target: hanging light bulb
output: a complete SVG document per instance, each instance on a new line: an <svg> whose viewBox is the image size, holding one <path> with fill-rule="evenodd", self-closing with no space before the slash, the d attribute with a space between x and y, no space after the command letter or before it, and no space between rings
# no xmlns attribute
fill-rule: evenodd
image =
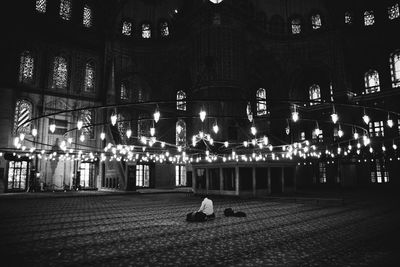
<svg viewBox="0 0 400 267"><path fill-rule="evenodd" d="M56 129L56 124L53 122L54 123L50 124L49 129L51 133L54 133Z"/></svg>
<svg viewBox="0 0 400 267"><path fill-rule="evenodd" d="M85 137L84 134L81 134L80 137L80 141L83 142L85 141Z"/></svg>
<svg viewBox="0 0 400 267"><path fill-rule="evenodd" d="M35 128L33 128L31 133L33 137L36 137L38 133L38 130Z"/></svg>
<svg viewBox="0 0 400 267"><path fill-rule="evenodd" d="M297 122L299 118L299 114L296 109L296 105L294 105L294 109L292 113L292 120L295 122Z"/></svg>
<svg viewBox="0 0 400 267"><path fill-rule="evenodd" d="M353 135L354 139L358 139L359 138L359 134L356 132L355 131Z"/></svg>
<svg viewBox="0 0 400 267"><path fill-rule="evenodd" d="M364 122L366 123L364 124L368 124L370 121L370 119L368 115L366 113L364 108L364 113L363 117L362 117Z"/></svg>
<svg viewBox="0 0 400 267"><path fill-rule="evenodd" d="M17 147L18 147L20 139L18 138L20 137L15 137L14 140L14 146Z"/></svg>
<svg viewBox="0 0 400 267"><path fill-rule="evenodd" d="M161 142L161 147L164 148L165 146L165 142Z"/></svg>
<svg viewBox="0 0 400 267"><path fill-rule="evenodd" d="M336 112L335 107L333 104L332 109L331 119L334 124L336 124L336 123L339 119L339 117L337 113Z"/></svg>
<svg viewBox="0 0 400 267"><path fill-rule="evenodd" d="M21 141L23 141L25 137L25 134L24 133L20 133L19 137Z"/></svg>
<svg viewBox="0 0 400 267"><path fill-rule="evenodd" d="M244 147L248 147L248 142L246 141L244 141L243 144Z"/></svg>
<svg viewBox="0 0 400 267"><path fill-rule="evenodd" d="M217 123L217 122L216 120L213 126L213 130L216 135L219 131L219 127Z"/></svg>
<svg viewBox="0 0 400 267"><path fill-rule="evenodd" d="M202 109L199 113L200 118L202 122L204 122L206 115L206 111L205 111Z"/></svg>
<svg viewBox="0 0 400 267"><path fill-rule="evenodd" d="M104 132L101 132L100 135L100 139L103 141L105 139L106 135Z"/></svg>
<svg viewBox="0 0 400 267"><path fill-rule="evenodd" d="M155 123L156 122L157 123L159 121L160 117L160 113L158 107L158 105L153 115Z"/></svg>
<svg viewBox="0 0 400 267"><path fill-rule="evenodd" d="M176 131L178 135L181 134L181 133L183 129L181 125L179 123L176 127Z"/></svg>
<svg viewBox="0 0 400 267"><path fill-rule="evenodd" d="M263 140L264 145L268 145L269 141L267 136L265 136L264 135Z"/></svg>
<svg viewBox="0 0 400 267"><path fill-rule="evenodd" d="M341 130L341 125L339 124L338 134L339 138L343 137L344 133L342 129Z"/></svg>
<svg viewBox="0 0 400 267"><path fill-rule="evenodd" d="M80 130L81 130L81 129L83 126L83 121L82 120L78 120L77 123L77 129Z"/></svg>
<svg viewBox="0 0 400 267"><path fill-rule="evenodd" d="M229 146L229 142L227 141L226 142L225 140L224 145L226 148Z"/></svg>
<svg viewBox="0 0 400 267"><path fill-rule="evenodd" d="M393 141L393 145L392 146L394 150L397 150L397 146Z"/></svg>
<svg viewBox="0 0 400 267"><path fill-rule="evenodd" d="M116 124L117 120L117 115L114 113L113 113L110 118L111 120L111 124L114 126Z"/></svg>
<svg viewBox="0 0 400 267"><path fill-rule="evenodd" d="M128 139L130 138L132 134L132 130L130 129L129 128L126 132L126 135Z"/></svg>
<svg viewBox="0 0 400 267"><path fill-rule="evenodd" d="M155 135L155 129L156 128L152 127L150 129L150 135L153 136Z"/></svg>
<svg viewBox="0 0 400 267"><path fill-rule="evenodd" d="M254 135L255 136L257 132L257 130L254 124L253 124L251 128L251 132L253 136Z"/></svg>
<svg viewBox="0 0 400 267"><path fill-rule="evenodd" d="M392 128L394 124L393 120L390 118L390 114L388 114L387 124L389 128Z"/></svg>
<svg viewBox="0 0 400 267"><path fill-rule="evenodd" d="M320 131L318 122L316 120L316 127L314 131L316 136L319 136L321 132Z"/></svg>
<svg viewBox="0 0 400 267"><path fill-rule="evenodd" d="M195 147L197 143L196 140L196 136L192 136L192 146Z"/></svg>

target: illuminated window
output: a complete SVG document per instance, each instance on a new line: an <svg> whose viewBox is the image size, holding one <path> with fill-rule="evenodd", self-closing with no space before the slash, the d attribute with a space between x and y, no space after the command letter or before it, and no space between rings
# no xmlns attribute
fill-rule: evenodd
<svg viewBox="0 0 400 267"><path fill-rule="evenodd" d="M67 61L64 57L60 56L58 56L54 58L53 69L53 77L52 88L65 89L67 86L68 76L68 72Z"/></svg>
<svg viewBox="0 0 400 267"><path fill-rule="evenodd" d="M25 190L26 188L26 182L28 178L29 170L28 172L29 163L26 161L11 161L9 162L8 175L8 182L7 189L12 190Z"/></svg>
<svg viewBox="0 0 400 267"><path fill-rule="evenodd" d="M160 25L160 32L162 37L166 37L169 36L169 27L167 22L161 22Z"/></svg>
<svg viewBox="0 0 400 267"><path fill-rule="evenodd" d="M94 114L93 110L83 110L81 114L81 119L83 122L82 133L83 133L90 138L94 138L94 130L93 126L94 118Z"/></svg>
<svg viewBox="0 0 400 267"><path fill-rule="evenodd" d="M122 26L122 34L126 36L131 36L132 32L132 22L127 21L123 21Z"/></svg>
<svg viewBox="0 0 400 267"><path fill-rule="evenodd" d="M375 70L368 70L370 71L366 72L364 77L365 81L365 93L368 94L378 92L380 91L380 86L379 75L377 71Z"/></svg>
<svg viewBox="0 0 400 267"><path fill-rule="evenodd" d="M28 122L32 117L32 104L29 102L25 100L18 100L16 103L14 121L14 132L16 133L20 133L29 134L31 126L30 122Z"/></svg>
<svg viewBox="0 0 400 267"><path fill-rule="evenodd" d="M397 2L395 5L391 6L389 6L387 10L388 10L388 18L391 20L398 18L399 18L400 14L399 8L399 4Z"/></svg>
<svg viewBox="0 0 400 267"><path fill-rule="evenodd" d="M364 14L364 25L366 26L370 26L374 24L375 23L374 12L372 11L365 11Z"/></svg>
<svg viewBox="0 0 400 267"><path fill-rule="evenodd" d="M151 38L151 29L150 24L146 23L142 24L142 38L146 39Z"/></svg>
<svg viewBox="0 0 400 267"><path fill-rule="evenodd" d="M126 84L125 82L122 82L120 86L120 99L123 100L128 100L129 98L129 96Z"/></svg>
<svg viewBox="0 0 400 267"><path fill-rule="evenodd" d="M177 110L187 111L186 110L186 93L184 91L180 90L181 91L178 91L176 96L177 100L177 105L176 103L177 107L176 105Z"/></svg>
<svg viewBox="0 0 400 267"><path fill-rule="evenodd" d="M389 181L389 174L386 170L385 166L384 161L378 160L376 160L371 172L371 182L374 183L388 183Z"/></svg>
<svg viewBox="0 0 400 267"><path fill-rule="evenodd" d="M79 169L80 175L80 179L79 183L82 188L86 188L93 187L94 185L94 164L92 163L80 163Z"/></svg>
<svg viewBox="0 0 400 267"><path fill-rule="evenodd" d="M141 187L149 187L150 183L150 179L149 166L147 165L136 165L136 186Z"/></svg>
<svg viewBox="0 0 400 267"><path fill-rule="evenodd" d="M315 102L321 102L321 94L319 85L315 84L312 84L309 89L309 93L310 105L314 105L319 104Z"/></svg>
<svg viewBox="0 0 400 267"><path fill-rule="evenodd" d="M344 19L345 24L349 24L348 25L352 24L353 20L352 18L352 14L349 12L345 12Z"/></svg>
<svg viewBox="0 0 400 267"><path fill-rule="evenodd" d="M377 121L375 122L370 122L369 125L369 132L371 137L383 137L384 135L384 126L383 121Z"/></svg>
<svg viewBox="0 0 400 267"><path fill-rule="evenodd" d="M312 27L314 30L318 29L322 27L322 23L321 18L319 14L314 14L316 15L312 15L311 18Z"/></svg>
<svg viewBox="0 0 400 267"><path fill-rule="evenodd" d="M176 186L185 186L187 185L186 172L186 166L178 165L176 166L175 167L175 174Z"/></svg>
<svg viewBox="0 0 400 267"><path fill-rule="evenodd" d="M267 99L266 93L266 89L262 88L258 89L256 94L257 102L257 115L259 116L268 114L267 113L267 106L266 97Z"/></svg>
<svg viewBox="0 0 400 267"><path fill-rule="evenodd" d="M326 183L327 179L326 170L326 164L322 162L320 162L319 165L319 177L320 183Z"/></svg>
<svg viewBox="0 0 400 267"><path fill-rule="evenodd" d="M293 18L291 22L291 26L292 34L300 34L301 32L301 22L299 18Z"/></svg>
<svg viewBox="0 0 400 267"><path fill-rule="evenodd" d="M87 92L93 92L95 87L95 68L93 63L92 62L88 62L87 64L86 62L85 74L85 78L84 91Z"/></svg>
<svg viewBox="0 0 400 267"><path fill-rule="evenodd" d="M20 59L20 64L19 81L23 83L29 83L33 81L34 69L34 59L32 55L31 55L29 51L25 51L21 54Z"/></svg>
<svg viewBox="0 0 400 267"><path fill-rule="evenodd" d="M176 124L176 145L181 146L185 146L186 144L186 123L182 120L178 120L178 121Z"/></svg>
<svg viewBox="0 0 400 267"><path fill-rule="evenodd" d="M92 26L92 12L91 8L87 5L85 5L83 11L83 25L88 28Z"/></svg>
<svg viewBox="0 0 400 267"><path fill-rule="evenodd" d="M47 4L47 0L36 0L36 10L41 13L45 13L46 11Z"/></svg>
<svg viewBox="0 0 400 267"><path fill-rule="evenodd" d="M392 87L395 88L400 87L400 51L398 51L396 52L391 54L390 61L391 73L392 83Z"/></svg>
<svg viewBox="0 0 400 267"><path fill-rule="evenodd" d="M59 14L62 19L66 20L70 20L71 18L71 0L60 0L60 7Z"/></svg>

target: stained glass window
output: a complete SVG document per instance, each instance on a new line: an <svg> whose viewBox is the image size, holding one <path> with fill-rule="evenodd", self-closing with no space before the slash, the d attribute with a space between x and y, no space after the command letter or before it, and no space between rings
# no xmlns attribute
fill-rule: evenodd
<svg viewBox="0 0 400 267"><path fill-rule="evenodd" d="M29 134L30 132L31 124L27 121L31 119L32 115L32 104L29 102L25 100L18 100L16 103L15 111L14 128L15 133L20 133Z"/></svg>
<svg viewBox="0 0 400 267"><path fill-rule="evenodd" d="M92 9L87 5L85 5L83 9L83 25L88 28L92 26Z"/></svg>
<svg viewBox="0 0 400 267"><path fill-rule="evenodd" d="M375 23L374 12L372 11L365 11L364 14L364 25L366 26L370 26L374 24Z"/></svg>
<svg viewBox="0 0 400 267"><path fill-rule="evenodd" d="M321 94L319 85L315 84L314 84L309 87L309 93L310 105L314 105L319 104L315 102L321 102Z"/></svg>
<svg viewBox="0 0 400 267"><path fill-rule="evenodd" d="M313 30L318 29L322 27L322 23L321 18L319 14L314 14L316 15L312 15L311 18L312 28L315 29Z"/></svg>
<svg viewBox="0 0 400 267"><path fill-rule="evenodd" d="M150 24L146 23L145 23L143 24L142 25L142 38L149 39L147 38L151 38L151 29Z"/></svg>
<svg viewBox="0 0 400 267"><path fill-rule="evenodd" d="M344 19L345 24L352 24L352 14L349 12L345 12Z"/></svg>
<svg viewBox="0 0 400 267"><path fill-rule="evenodd" d="M178 120L176 124L176 145L185 146L186 142L186 123L182 120Z"/></svg>
<svg viewBox="0 0 400 267"><path fill-rule="evenodd" d="M391 20L395 19L400 17L399 5L397 2L395 5L391 6L388 7L388 18Z"/></svg>
<svg viewBox="0 0 400 267"><path fill-rule="evenodd" d="M83 122L82 132L90 138L92 138L94 137L93 122L94 118L94 114L93 110L83 110L81 114L81 119Z"/></svg>
<svg viewBox="0 0 400 267"><path fill-rule="evenodd" d="M181 91L178 91L176 96L177 100L177 108L176 106L177 110L187 111L186 110L186 93L184 91L180 90Z"/></svg>
<svg viewBox="0 0 400 267"><path fill-rule="evenodd" d="M292 19L291 24L292 34L300 34L301 32L301 23L300 19L296 18L294 19Z"/></svg>
<svg viewBox="0 0 400 267"><path fill-rule="evenodd" d="M384 135L384 126L383 121L377 121L373 122L370 122L369 125L369 130L370 136L375 137L383 137Z"/></svg>
<svg viewBox="0 0 400 267"><path fill-rule="evenodd" d="M162 37L166 37L169 36L169 27L167 22L161 22L160 25L160 29L161 35Z"/></svg>
<svg viewBox="0 0 400 267"><path fill-rule="evenodd" d="M122 82L120 86L120 99L123 100L128 100L129 98L129 97L126 84L125 82Z"/></svg>
<svg viewBox="0 0 400 267"><path fill-rule="evenodd" d="M59 14L62 19L66 20L70 20L71 18L71 0L60 0L60 7Z"/></svg>
<svg viewBox="0 0 400 267"><path fill-rule="evenodd" d="M372 93L379 92L380 90L379 74L378 73L376 70L369 70L369 71L365 73L365 93L369 94Z"/></svg>
<svg viewBox="0 0 400 267"><path fill-rule="evenodd" d="M84 91L87 92L93 92L95 87L95 68L93 63L92 62L88 62L87 64L86 62L85 75L85 80Z"/></svg>
<svg viewBox="0 0 400 267"><path fill-rule="evenodd" d="M391 69L392 87L395 88L400 87L400 51L398 51L396 52L391 54L390 61Z"/></svg>
<svg viewBox="0 0 400 267"><path fill-rule="evenodd" d="M41 13L45 13L46 12L47 4L47 0L36 0L36 10Z"/></svg>
<svg viewBox="0 0 400 267"><path fill-rule="evenodd" d="M29 51L25 51L21 54L20 61L20 66L19 81L23 83L28 83L32 81L33 80L34 70L34 59L32 55L31 55Z"/></svg>
<svg viewBox="0 0 400 267"><path fill-rule="evenodd" d="M67 61L64 57L60 56L56 56L54 60L53 71L53 79L52 88L57 88L64 89L67 87L68 73Z"/></svg>
<svg viewBox="0 0 400 267"><path fill-rule="evenodd" d="M266 97L267 99L266 93L266 89L262 88L258 89L256 94L257 104L257 115L259 116L268 114L267 113L267 106Z"/></svg>
<svg viewBox="0 0 400 267"><path fill-rule="evenodd" d="M384 161L377 159L375 162L374 166L371 168L373 169L371 172L371 182L374 183L385 183L389 182L389 174L386 170Z"/></svg>
<svg viewBox="0 0 400 267"><path fill-rule="evenodd" d="M122 26L122 34L126 36L131 36L132 32L132 22L127 21L123 21Z"/></svg>

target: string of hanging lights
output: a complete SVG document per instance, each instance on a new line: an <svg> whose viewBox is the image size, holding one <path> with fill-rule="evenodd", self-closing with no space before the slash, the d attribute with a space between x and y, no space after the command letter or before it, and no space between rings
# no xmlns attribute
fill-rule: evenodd
<svg viewBox="0 0 400 267"><path fill-rule="evenodd" d="M199 118L202 125L198 132L194 130L191 136L185 144L168 143L157 135L156 126L160 120L177 120L177 116L161 117L160 107L168 102L156 102L140 103L141 105L156 106L152 118L148 118L152 124L149 130L149 135L135 135L131 128L126 129L125 135L128 140L136 140L136 144L120 143L115 142L105 131L106 127L114 126L127 120L118 120L118 108L133 106L138 103L81 108L73 110L62 111L31 119L27 123L53 117L57 114L87 109L112 109L111 115L108 122L84 125L81 117L77 119L76 127L68 130L64 139L60 142L58 151L54 151L52 144L39 143L36 139L39 133L38 129L33 128L30 135L32 139L27 137L22 133L14 138L14 148L5 150L1 152L12 152L15 156L51 160L117 161L166 162L181 164L205 162L249 162L285 160L291 160L305 163L314 159L325 159L328 163L341 158L356 158L360 162L378 153L386 155L392 160L399 160L397 153L397 137L379 140L380 148L371 145L370 133L365 126L350 122L340 121L337 111L337 107L342 107L356 109L363 108L362 121L368 126L371 120L366 112L384 113L387 119L386 124L391 129L394 125L393 118L400 118L399 113L372 107L363 107L347 104L331 103L330 122L325 119L301 116L299 108L304 103L281 100L275 102L280 104L285 103L291 111L291 121L296 124L311 122L316 123L312 133L318 139L308 140L299 140L287 143L277 143L271 142L271 136L258 130L257 125L269 120L283 120L287 122L286 135L290 134L290 123L287 117L277 118L254 116L251 107L251 102L247 101L245 113L247 115L236 119L247 119L251 127L247 138L241 141L221 140L216 139L217 134L222 130L218 123L218 119L223 119L227 116L209 115L203 105L196 116L179 116L179 118L194 119ZM103 144L101 148L83 144L85 136L82 130L88 127L98 127L102 128L99 137ZM325 142L319 143L318 136L323 132L320 128L320 123L333 125L337 131L337 137L329 143ZM209 133L204 129L204 124L207 119L214 120ZM80 133L78 146L68 134L73 132ZM53 119L49 127L49 132L54 133L56 129L56 123ZM183 128L179 123L176 127L176 133L181 135ZM274 101L269 101L267 105L272 105ZM351 133L346 133L346 129L351 129ZM392 147L386 147L390 141Z"/></svg>

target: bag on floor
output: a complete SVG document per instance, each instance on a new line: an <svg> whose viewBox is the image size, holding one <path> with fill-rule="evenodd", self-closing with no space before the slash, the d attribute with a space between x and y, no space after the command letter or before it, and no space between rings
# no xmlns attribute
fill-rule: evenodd
<svg viewBox="0 0 400 267"><path fill-rule="evenodd" d="M239 212L235 212L233 216L236 217L246 217L246 213L241 211L237 211Z"/></svg>
<svg viewBox="0 0 400 267"><path fill-rule="evenodd" d="M226 208L224 211L224 215L227 217L235 215L234 214L234 212L232 208Z"/></svg>

